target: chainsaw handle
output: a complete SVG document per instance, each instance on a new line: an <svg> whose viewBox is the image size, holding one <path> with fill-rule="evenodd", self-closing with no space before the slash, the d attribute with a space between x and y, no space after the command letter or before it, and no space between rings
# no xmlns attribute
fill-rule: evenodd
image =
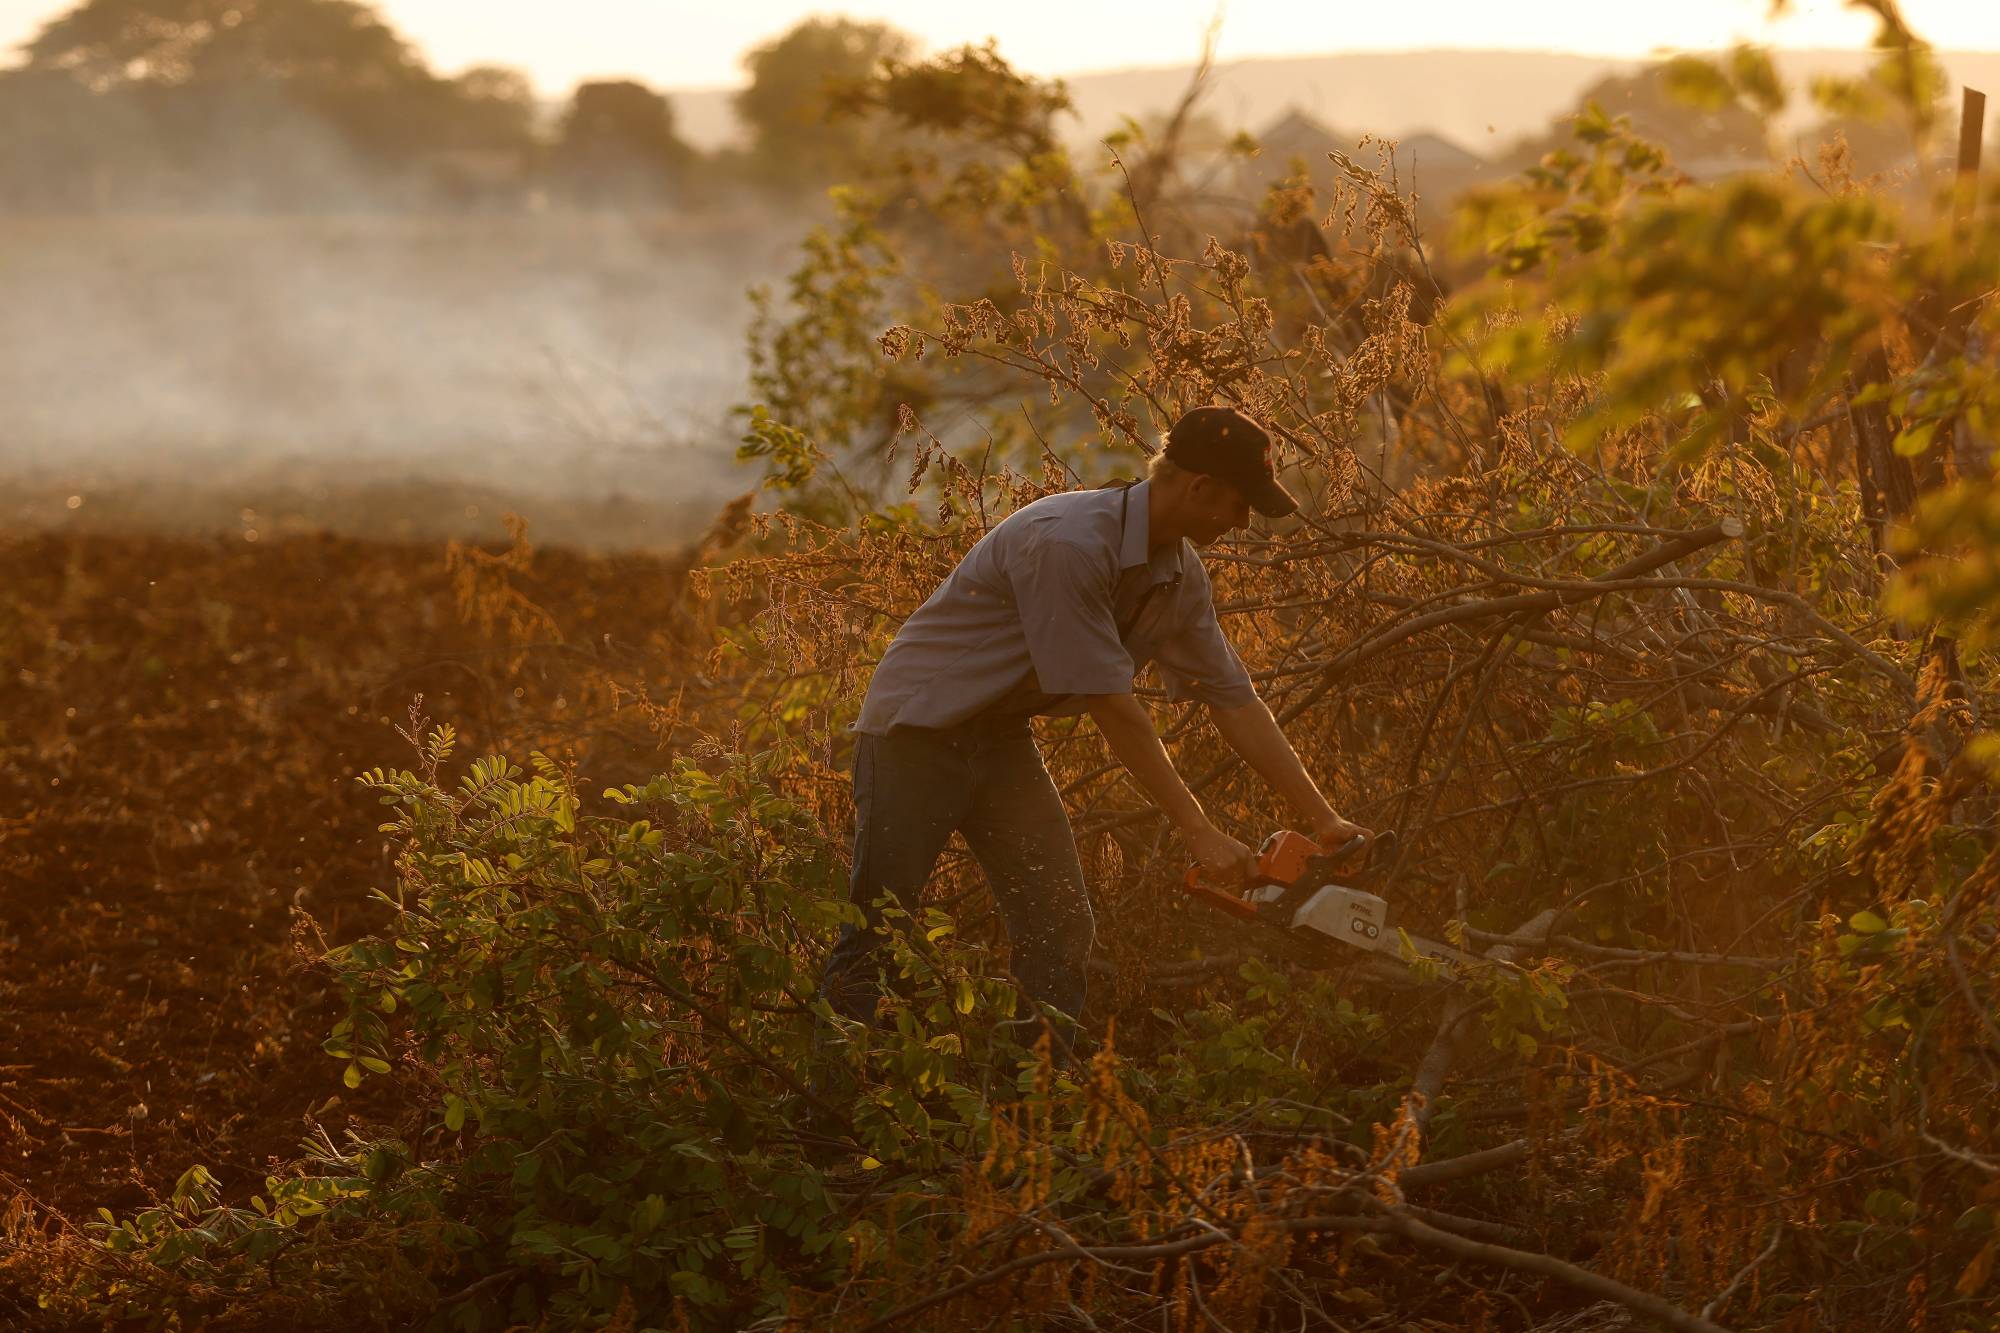
<svg viewBox="0 0 2000 1333"><path fill-rule="evenodd" d="M1371 876L1396 859L1399 840L1395 829L1385 829L1356 835L1337 847L1327 850L1324 854L1329 861L1341 863L1347 872Z"/></svg>
<svg viewBox="0 0 2000 1333"><path fill-rule="evenodd" d="M1344 861L1354 858L1362 857L1371 852L1379 836L1373 833L1363 832L1356 834L1334 847L1322 847L1322 854L1331 860Z"/></svg>
<svg viewBox="0 0 2000 1333"><path fill-rule="evenodd" d="M1183 890L1188 896L1197 898L1225 912L1244 920L1255 920L1258 916L1257 906L1223 889L1208 883L1201 878L1201 866L1197 864L1188 867L1182 883Z"/></svg>

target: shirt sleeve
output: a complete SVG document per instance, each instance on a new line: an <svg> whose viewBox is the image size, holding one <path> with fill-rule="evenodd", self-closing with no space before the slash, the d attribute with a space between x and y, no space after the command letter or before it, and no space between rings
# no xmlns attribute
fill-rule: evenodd
<svg viewBox="0 0 2000 1333"><path fill-rule="evenodd" d="M1049 540L1025 551L1008 571L1031 662L1040 690L1052 694L1116 694L1131 692L1136 669L1116 630L1112 598L1115 575L1105 555L1066 541Z"/></svg>
<svg viewBox="0 0 2000 1333"><path fill-rule="evenodd" d="M1204 576L1200 589L1189 599L1197 607L1185 625L1161 643L1154 657L1170 698L1177 701L1191 698L1215 708L1239 707L1256 701L1258 696L1246 669L1219 626L1212 597Z"/></svg>

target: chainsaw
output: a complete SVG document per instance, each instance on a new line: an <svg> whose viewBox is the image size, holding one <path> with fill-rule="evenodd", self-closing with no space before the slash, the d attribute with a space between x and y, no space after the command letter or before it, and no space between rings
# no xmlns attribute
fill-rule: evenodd
<svg viewBox="0 0 2000 1333"><path fill-rule="evenodd" d="M1395 862L1395 833L1360 837L1329 851L1296 831L1282 830L1271 834L1259 848L1240 894L1203 881L1199 865L1189 867L1182 884L1186 895L1247 924L1259 945L1305 967L1325 967L1338 963L1350 949L1407 960L1410 953L1452 964L1472 961L1455 948L1389 928L1386 900L1361 886L1378 881Z"/></svg>

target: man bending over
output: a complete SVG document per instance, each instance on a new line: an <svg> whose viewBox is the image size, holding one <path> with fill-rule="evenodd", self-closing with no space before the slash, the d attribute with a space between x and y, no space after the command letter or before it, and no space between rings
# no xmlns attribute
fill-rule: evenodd
<svg viewBox="0 0 2000 1333"><path fill-rule="evenodd" d="M1239 880L1253 855L1245 845L1213 825L1173 765L1132 685L1139 670L1156 663L1171 698L1204 702L1224 740L1302 815L1316 842L1333 848L1367 832L1331 808L1283 734L1218 625L1209 578L1194 550L1249 522L1250 511L1281 518L1298 507L1272 472L1269 435L1233 408L1203 406L1181 417L1141 483L1048 496L1018 510L986 534L902 627L872 676L859 721L854 776L856 823L850 891L870 927L845 929L828 962L822 986L837 1013L866 1022L875 1007L870 956L879 942L877 900L885 895L911 913L952 831L961 833L987 878L1009 936L1014 977L1028 999L1075 1017L1083 1008L1093 918L1068 818L1030 732L1033 715L1089 712L1117 759L1179 830L1191 855L1218 879Z"/></svg>

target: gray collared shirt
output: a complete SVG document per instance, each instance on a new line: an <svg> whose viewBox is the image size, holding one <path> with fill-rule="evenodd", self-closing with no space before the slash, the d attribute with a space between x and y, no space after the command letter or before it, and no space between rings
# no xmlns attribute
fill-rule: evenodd
<svg viewBox="0 0 2000 1333"><path fill-rule="evenodd" d="M1044 497L1015 512L981 538L927 601L905 622L874 672L856 730L883 735L895 726L950 727L998 708L1058 714L1080 712L1079 695L1129 693L1139 670L1154 662L1172 699L1192 698L1216 707L1241 706L1258 698L1248 674L1218 625L1208 575L1185 539L1149 556L1149 482L1123 488L1077 491Z"/></svg>

